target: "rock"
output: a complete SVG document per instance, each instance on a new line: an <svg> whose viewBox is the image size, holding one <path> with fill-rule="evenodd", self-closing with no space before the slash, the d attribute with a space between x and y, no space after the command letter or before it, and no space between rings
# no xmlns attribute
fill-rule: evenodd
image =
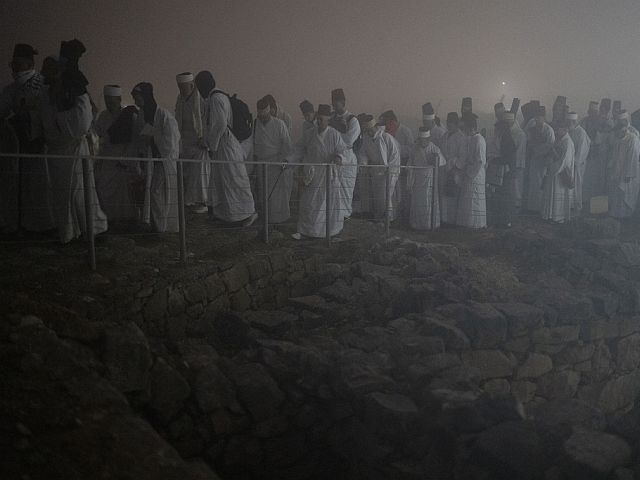
<svg viewBox="0 0 640 480"><path fill-rule="evenodd" d="M511 392L515 398L519 401L524 404L530 402L533 398L535 394L538 386L534 383L529 381L516 381L511 383Z"/></svg>
<svg viewBox="0 0 640 480"><path fill-rule="evenodd" d="M147 301L144 307L144 316L146 321L153 324L160 324L162 319L166 316L167 308L167 289L161 289L152 295Z"/></svg>
<svg viewBox="0 0 640 480"><path fill-rule="evenodd" d="M617 322L614 320L593 319L582 326L581 337L585 342L591 342L602 339L608 339L617 337L619 333L619 328Z"/></svg>
<svg viewBox="0 0 640 480"><path fill-rule="evenodd" d="M617 295L607 291L605 292L595 292L590 294L589 297L593 303L594 309L597 314L602 315L608 317L613 317L618 309L619 303Z"/></svg>
<svg viewBox="0 0 640 480"><path fill-rule="evenodd" d="M142 390L146 387L152 362L151 352L145 336L133 322L125 325L108 329L105 334L104 355L104 361L109 379L114 386L124 393Z"/></svg>
<svg viewBox="0 0 640 480"><path fill-rule="evenodd" d="M613 475L613 479L611 480L634 480L636 477L633 470L632 470L628 468L617 468L614 473Z"/></svg>
<svg viewBox="0 0 640 480"><path fill-rule="evenodd" d="M564 325L566 326L550 327L544 327L537 329L532 332L532 336L533 342L537 344L554 345L560 345L571 342L577 341L580 333L580 327L575 325Z"/></svg>
<svg viewBox="0 0 640 480"><path fill-rule="evenodd" d="M388 394L379 392L375 392L365 395L365 417L367 425L372 426L373 430L383 436L388 437L393 437L407 432L411 422L417 420L419 413L418 408L412 399L403 395L392 393Z"/></svg>
<svg viewBox="0 0 640 480"><path fill-rule="evenodd" d="M571 223L572 233L576 238L583 239L617 239L620 234L621 225L619 221L609 216L597 217L589 217L582 216L574 218Z"/></svg>
<svg viewBox="0 0 640 480"><path fill-rule="evenodd" d="M231 295L230 300L230 304L232 309L238 312L243 312L251 308L252 304L252 299L244 288Z"/></svg>
<svg viewBox="0 0 640 480"><path fill-rule="evenodd" d="M640 334L634 334L618 341L616 351L616 360L617 370L623 372L628 372L636 369L640 363Z"/></svg>
<svg viewBox="0 0 640 480"><path fill-rule="evenodd" d="M184 312L185 306L184 297L181 291L177 289L174 289L169 291L167 303L167 308L170 315L177 315Z"/></svg>
<svg viewBox="0 0 640 480"><path fill-rule="evenodd" d="M482 389L491 397L503 397L509 394L511 390L511 386L509 382L505 379L494 379L486 382L482 385Z"/></svg>
<svg viewBox="0 0 640 480"><path fill-rule="evenodd" d="M474 462L488 469L491 474L489 478L497 478L504 479L511 478L536 480L542 478L545 470L550 466L543 448L543 441L537 434L534 427L530 422L518 421L511 421L494 426L483 432L478 436L471 453L471 457Z"/></svg>
<svg viewBox="0 0 640 480"><path fill-rule="evenodd" d="M206 291L207 299L210 301L214 300L222 295L225 291L225 285L221 278L216 274L208 276L205 280L204 285Z"/></svg>
<svg viewBox="0 0 640 480"><path fill-rule="evenodd" d="M259 310L259 311L246 312L244 318L251 326L268 334L282 334L289 330L296 322L298 318L296 315L282 311L271 311Z"/></svg>
<svg viewBox="0 0 640 480"><path fill-rule="evenodd" d="M506 341L504 345L504 350L509 352L520 353L525 353L529 351L531 346L531 338L527 335L519 337Z"/></svg>
<svg viewBox="0 0 640 480"><path fill-rule="evenodd" d="M635 371L631 373L608 381L600 388L596 387L595 397L597 406L605 413L615 413L628 408L633 405L640 393L640 371Z"/></svg>
<svg viewBox="0 0 640 480"><path fill-rule="evenodd" d="M276 417L270 418L259 423L255 427L255 435L260 438L269 438L277 436L284 434L287 430L289 426L286 417L280 416Z"/></svg>
<svg viewBox="0 0 640 480"><path fill-rule="evenodd" d="M617 468L627 466L631 460L631 449L627 443L620 438L610 434L591 430L576 426L572 435L564 444L564 451L568 459L572 464L565 469L569 479L593 478L593 475L600 475L604 477L612 472Z"/></svg>
<svg viewBox="0 0 640 480"><path fill-rule="evenodd" d="M284 400L284 395L276 383L261 364L253 363L249 363L233 369L233 377L238 393L238 397L240 401L249 411L256 422L260 422L276 416L278 408Z"/></svg>
<svg viewBox="0 0 640 480"><path fill-rule="evenodd" d="M228 348L242 348L247 347L252 344L252 340L250 336L250 329L248 324L242 317L235 313L231 312L223 312L216 314L213 322L214 330L214 334L221 347Z"/></svg>
<svg viewBox="0 0 640 480"><path fill-rule="evenodd" d="M552 360L549 356L537 353L530 353L524 364L519 367L517 371L517 379L537 378L551 371L553 366Z"/></svg>
<svg viewBox="0 0 640 480"><path fill-rule="evenodd" d="M195 304L200 303L207 299L207 291L205 287L202 283L197 282L186 288L184 294L186 301L190 304Z"/></svg>
<svg viewBox="0 0 640 480"><path fill-rule="evenodd" d="M509 377L513 374L514 362L501 352L496 350L478 350L476 351L467 351L462 353L461 358L465 367L477 369L475 375L480 380L485 380L493 378Z"/></svg>
<svg viewBox="0 0 640 480"><path fill-rule="evenodd" d="M426 356L444 353L445 347L442 339L438 337L425 336L419 335L402 336L399 342L403 353L409 354L410 355L415 354L423 356Z"/></svg>
<svg viewBox="0 0 640 480"><path fill-rule="evenodd" d="M414 382L420 382L425 380L426 378L431 377L446 369L460 365L461 361L457 355L449 353L443 353L425 357L422 357L418 363L414 363L409 366L409 378Z"/></svg>
<svg viewBox="0 0 640 480"><path fill-rule="evenodd" d="M162 359L158 357L150 373L149 384L150 402L149 404L151 408L165 424L175 415L181 410L184 402L190 395L190 387L186 380L174 369Z"/></svg>
<svg viewBox="0 0 640 480"><path fill-rule="evenodd" d="M537 385L537 394L542 397L550 400L555 399L565 399L573 397L576 393L580 378L580 374L570 370L561 371L548 373L540 378Z"/></svg>
<svg viewBox="0 0 640 480"><path fill-rule="evenodd" d="M385 363L385 359L376 353L368 354L356 350L352 350L342 353L338 360L338 376L336 380L337 388L341 390L347 395L360 395L378 391L382 391L395 388L395 384L389 375L389 368Z"/></svg>
<svg viewBox="0 0 640 480"><path fill-rule="evenodd" d="M593 406L581 400L575 399L562 399L542 403L531 409L530 413L534 418L536 425L543 431L553 431L562 428L567 428L570 432L571 426L581 426L600 431L605 429L607 422L604 414L599 410Z"/></svg>
<svg viewBox="0 0 640 480"><path fill-rule="evenodd" d="M48 320L49 327L54 330L59 337L64 338L69 338L84 343L89 343L97 341L101 339L104 333L104 327L102 323L98 322L92 322L86 319L72 314L63 317L58 315L52 315Z"/></svg>
<svg viewBox="0 0 640 480"><path fill-rule="evenodd" d="M593 343L584 344L580 342L568 346L554 357L554 362L556 366L571 365L584 362L592 358L596 348Z"/></svg>
<svg viewBox="0 0 640 480"><path fill-rule="evenodd" d="M203 412L208 413L215 410L231 406L236 403L235 391L233 385L227 378L215 365L209 364L197 372L192 386L195 398L199 407Z"/></svg>
<svg viewBox="0 0 640 480"><path fill-rule="evenodd" d="M255 281L267 277L271 272L271 268L270 263L267 257L257 258L253 261L247 265L251 281Z"/></svg>
<svg viewBox="0 0 640 480"><path fill-rule="evenodd" d="M239 290L249 283L250 279L247 267L242 263L238 263L231 268L221 273L221 277L227 289L231 294Z"/></svg>
<svg viewBox="0 0 640 480"><path fill-rule="evenodd" d="M507 322L504 316L490 304L478 303L472 303L468 306L469 310L467 320L461 324L463 330L471 340L474 347L478 349L487 349L500 346L505 342L507 330Z"/></svg>
<svg viewBox="0 0 640 480"><path fill-rule="evenodd" d="M499 311L507 318L508 328L508 332L510 336L515 337L528 333L530 329L540 326L544 319L544 312L540 309L527 304L517 303L504 303L493 305Z"/></svg>
<svg viewBox="0 0 640 480"><path fill-rule="evenodd" d="M415 319L419 330L422 334L441 338L445 343L446 348L450 350L464 350L469 348L470 344L469 339L464 332L455 326L443 321L429 317L413 317L412 315L411 319Z"/></svg>

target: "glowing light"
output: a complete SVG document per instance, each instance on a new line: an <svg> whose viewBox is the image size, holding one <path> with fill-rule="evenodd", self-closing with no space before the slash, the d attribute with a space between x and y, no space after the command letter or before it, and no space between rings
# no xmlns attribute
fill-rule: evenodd
<svg viewBox="0 0 640 480"><path fill-rule="evenodd" d="M507 82L506 81L502 81L501 84L502 86L506 86L507 84Z"/></svg>

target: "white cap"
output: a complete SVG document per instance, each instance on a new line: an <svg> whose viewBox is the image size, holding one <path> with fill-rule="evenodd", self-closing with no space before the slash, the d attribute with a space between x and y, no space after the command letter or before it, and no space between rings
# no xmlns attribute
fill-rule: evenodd
<svg viewBox="0 0 640 480"><path fill-rule="evenodd" d="M578 114L574 112L571 112L567 114L566 117L567 120L578 120Z"/></svg>
<svg viewBox="0 0 640 480"><path fill-rule="evenodd" d="M191 72L187 72L185 73L181 73L176 76L176 80L178 84L191 82L194 81L194 76Z"/></svg>
<svg viewBox="0 0 640 480"><path fill-rule="evenodd" d="M431 136L430 131L426 131L420 130L418 133L418 138L430 138Z"/></svg>
<svg viewBox="0 0 640 480"><path fill-rule="evenodd" d="M619 112L617 116L615 117L619 120L629 119L630 117L628 111L624 110L620 112Z"/></svg>
<svg viewBox="0 0 640 480"><path fill-rule="evenodd" d="M435 120L435 114L425 114L427 115L423 115L423 120Z"/></svg>
<svg viewBox="0 0 640 480"><path fill-rule="evenodd" d="M120 86L116 85L105 85L103 88L103 94L104 96L117 97L121 97L122 95L122 89Z"/></svg>

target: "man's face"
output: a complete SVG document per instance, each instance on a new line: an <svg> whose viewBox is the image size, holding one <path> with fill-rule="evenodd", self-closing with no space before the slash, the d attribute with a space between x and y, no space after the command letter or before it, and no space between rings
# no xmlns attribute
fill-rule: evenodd
<svg viewBox="0 0 640 480"><path fill-rule="evenodd" d="M495 108L494 107L494 112L496 120L501 121L503 118L505 112L505 108L504 106L500 106Z"/></svg>
<svg viewBox="0 0 640 480"><path fill-rule="evenodd" d="M420 147L425 148L429 145L430 141L430 138L420 137L418 139L418 143Z"/></svg>
<svg viewBox="0 0 640 480"><path fill-rule="evenodd" d="M570 131L574 130L577 126L578 125L578 121L576 120L568 120L568 124L569 128Z"/></svg>
<svg viewBox="0 0 640 480"><path fill-rule="evenodd" d="M104 99L105 105L107 109L110 113L116 113L120 111L121 109L121 97L119 96L105 96Z"/></svg>
<svg viewBox="0 0 640 480"><path fill-rule="evenodd" d="M193 92L195 88L195 83L193 82L187 82L183 83L177 83L180 94L183 98L188 98Z"/></svg>
<svg viewBox="0 0 640 480"><path fill-rule="evenodd" d="M277 115L277 107L275 106L271 106L270 109L271 116L276 117Z"/></svg>
<svg viewBox="0 0 640 480"><path fill-rule="evenodd" d="M45 80L45 84L50 85L57 83L60 78L61 74L61 69L58 63L54 60L50 58L46 58L43 62L41 73Z"/></svg>
<svg viewBox="0 0 640 480"><path fill-rule="evenodd" d="M566 126L557 126L555 130L555 134L557 139L564 137L568 132L568 130Z"/></svg>
<svg viewBox="0 0 640 480"><path fill-rule="evenodd" d="M329 122L331 117L322 115L323 116L317 116L317 120L318 130L321 132L325 130L329 125Z"/></svg>
<svg viewBox="0 0 640 480"><path fill-rule="evenodd" d="M144 100L141 94L136 92L135 91L132 95L135 105L139 108L143 108L144 106Z"/></svg>
<svg viewBox="0 0 640 480"><path fill-rule="evenodd" d="M455 122L447 122L447 128L448 132L454 133L458 131L459 129L459 125Z"/></svg>
<svg viewBox="0 0 640 480"><path fill-rule="evenodd" d="M14 74L34 69L34 62L31 58L15 57L9 64L11 69Z"/></svg>
<svg viewBox="0 0 640 480"><path fill-rule="evenodd" d="M315 118L316 115L314 111L309 111L311 112L305 112L303 115L305 120L309 122L314 122Z"/></svg>
<svg viewBox="0 0 640 480"><path fill-rule="evenodd" d="M464 127L464 131L467 136L472 136L476 134L476 127L475 127L472 125L465 125Z"/></svg>
<svg viewBox="0 0 640 480"><path fill-rule="evenodd" d="M345 111L346 102L343 100L335 100L332 102L332 106L335 112L340 115L344 113Z"/></svg>
<svg viewBox="0 0 640 480"><path fill-rule="evenodd" d="M620 126L618 126L615 131L615 134L618 139L624 138L628 130L628 127Z"/></svg>
<svg viewBox="0 0 640 480"><path fill-rule="evenodd" d="M616 123L619 127L624 128L628 128L630 123L629 121L630 120L625 118L623 119L618 119Z"/></svg>
<svg viewBox="0 0 640 480"><path fill-rule="evenodd" d="M506 118L508 119L503 119L503 120L510 129L515 123L515 118Z"/></svg>
<svg viewBox="0 0 640 480"><path fill-rule="evenodd" d="M262 124L267 124L271 118L271 111L269 107L266 108L258 111L257 116L259 120L260 120Z"/></svg>
<svg viewBox="0 0 640 480"><path fill-rule="evenodd" d="M545 122L545 117L543 116L536 116L534 122L535 122L535 126L540 129L542 128Z"/></svg>
<svg viewBox="0 0 640 480"><path fill-rule="evenodd" d="M432 129L434 126L436 121L432 120L423 119L423 125L425 128Z"/></svg>

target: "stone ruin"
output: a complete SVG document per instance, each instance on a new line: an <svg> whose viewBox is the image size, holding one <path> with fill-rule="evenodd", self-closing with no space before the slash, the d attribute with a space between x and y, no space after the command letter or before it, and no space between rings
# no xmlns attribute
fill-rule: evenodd
<svg viewBox="0 0 640 480"><path fill-rule="evenodd" d="M9 312L0 328L0 364L4 387L0 397L1 478L98 478L137 479L639 479L640 409L636 405L640 383L640 246L611 239L580 237L550 238L521 229L508 231L480 245L475 249L392 238L382 243L350 243L311 255L283 249L245 261L189 270L168 282L161 271L147 269L116 278L92 277L99 299L71 309L51 304L44 310L35 299L22 296L2 299Z"/></svg>

